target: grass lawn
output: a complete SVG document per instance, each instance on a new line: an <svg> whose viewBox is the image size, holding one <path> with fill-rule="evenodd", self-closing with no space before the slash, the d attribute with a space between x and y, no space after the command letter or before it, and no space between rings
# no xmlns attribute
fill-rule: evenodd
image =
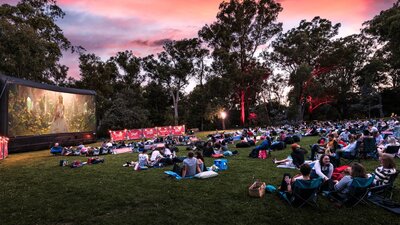
<svg viewBox="0 0 400 225"><path fill-rule="evenodd" d="M274 186L279 184L283 173L288 172L294 175L299 171L275 168L270 158L265 160L247 158L250 148L239 149L240 155L228 158L229 169L220 173L217 177L206 180L176 180L168 178L162 171L172 169L172 167L142 171L135 171L131 168L121 167L126 161L137 160L137 154L106 155L104 164L90 165L74 169L58 166L59 159L67 159L71 162L75 159L85 160L85 157L55 157L49 155L49 150L16 154L12 154L5 160L0 162L0 224L108 224L304 224L348 224L353 221L362 224L400 224L400 217L372 205L359 205L353 209L337 208L321 195L318 200L319 208L293 209L278 198L276 194L267 194L263 199L249 198L247 189L255 177ZM378 165L378 161L368 160L362 162L370 173ZM282 151L273 152L273 156L279 159L284 158L290 153L288 148ZM397 179L394 199L400 203L400 179ZM307 146L316 141L316 138L303 138L299 145ZM213 160L208 158L205 163L210 166ZM186 150L182 149L178 155L186 155ZM400 159L395 162L400 166Z"/></svg>

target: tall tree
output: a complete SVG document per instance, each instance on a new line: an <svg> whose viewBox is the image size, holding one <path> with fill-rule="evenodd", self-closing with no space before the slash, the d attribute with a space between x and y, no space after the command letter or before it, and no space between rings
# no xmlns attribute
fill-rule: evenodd
<svg viewBox="0 0 400 225"><path fill-rule="evenodd" d="M148 75L158 83L164 86L168 91L172 99L174 111L174 124L178 126L179 118L178 108L180 99L180 95L189 82L190 75L193 75L194 71L194 59L196 56L197 51L200 47L200 43L198 39L185 39L177 41L173 41L166 43L163 47L164 51L158 54L156 59L153 55L144 58L144 69Z"/></svg>
<svg viewBox="0 0 400 225"><path fill-rule="evenodd" d="M64 35L61 29L56 23L57 20L63 18L65 14L56 4L56 0L23 0L15 6L4 4L0 6L0 72L13 76L46 83L52 83L59 84L65 81L68 69L65 65L61 65L59 61L62 56L62 51L71 50L76 50Z"/></svg>
<svg viewBox="0 0 400 225"><path fill-rule="evenodd" d="M371 35L377 38L381 47L378 52L385 60L390 66L390 70L388 72L391 79L392 88L396 88L400 87L400 1L398 0L393 6L393 7L382 12L371 20L364 23L365 26L362 32L367 35Z"/></svg>
<svg viewBox="0 0 400 225"><path fill-rule="evenodd" d="M230 0L232 1L220 3L217 21L210 25L206 25L199 31L199 35L208 45L212 50L213 61L212 66L214 73L221 77L232 85L232 89L236 98L239 99L241 111L241 123L245 124L245 106L249 98L254 102L258 92L261 90L261 83L270 74L270 70L263 64L258 61L257 54L261 46L265 46L272 37L281 31L282 24L276 22L277 17L282 8L279 3L277 3L273 0Z"/></svg>
<svg viewBox="0 0 400 225"><path fill-rule="evenodd" d="M328 52L332 43L332 38L337 35L340 24L332 24L331 21L318 17L314 17L310 22L303 20L301 21L298 27L294 28L279 36L272 44L273 50L272 52L264 52L265 59L274 64L280 69L287 72L289 75L289 84L292 88L289 95L290 105L296 113L296 120L302 120L303 118L305 102L305 90L309 82L313 77L318 76L328 71L332 65L327 65L324 61L325 56L329 55ZM323 68L328 68L328 70L322 69Z"/></svg>
<svg viewBox="0 0 400 225"><path fill-rule="evenodd" d="M106 110L111 107L114 94L117 90L116 85L119 79L121 79L119 73L118 68L115 63L111 60L104 62L99 57L94 54L82 54L79 58L80 62L80 71L81 79L75 82L75 86L79 88L83 88L88 89L95 90L97 94L96 99L96 111L98 122L98 128L103 127L102 124Z"/></svg>

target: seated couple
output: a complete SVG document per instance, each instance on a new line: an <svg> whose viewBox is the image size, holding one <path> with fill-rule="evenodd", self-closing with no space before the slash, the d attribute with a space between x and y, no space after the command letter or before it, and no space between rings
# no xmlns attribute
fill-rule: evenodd
<svg viewBox="0 0 400 225"><path fill-rule="evenodd" d="M170 155L162 155L159 149L156 148L152 153L150 157L149 156L146 149L144 149L139 153L137 162L131 161L132 162L127 162L122 166L127 167L135 167L135 170L138 170L140 168L144 168L153 166L157 165L165 159L170 159L169 156ZM163 151L164 153L166 152L164 151Z"/></svg>
<svg viewBox="0 0 400 225"><path fill-rule="evenodd" d="M191 151L189 151L186 158L183 161L183 167L180 169L174 169L174 172L178 173L182 177L191 177L198 173L205 171L205 168L204 159L201 153L199 152L194 153Z"/></svg>

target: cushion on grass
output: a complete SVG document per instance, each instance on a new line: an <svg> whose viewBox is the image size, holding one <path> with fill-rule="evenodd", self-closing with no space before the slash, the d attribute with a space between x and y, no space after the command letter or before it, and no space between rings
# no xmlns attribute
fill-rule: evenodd
<svg viewBox="0 0 400 225"><path fill-rule="evenodd" d="M205 179L213 177L218 176L218 173L217 173L213 171L207 171L199 173L193 176L196 178L203 179Z"/></svg>

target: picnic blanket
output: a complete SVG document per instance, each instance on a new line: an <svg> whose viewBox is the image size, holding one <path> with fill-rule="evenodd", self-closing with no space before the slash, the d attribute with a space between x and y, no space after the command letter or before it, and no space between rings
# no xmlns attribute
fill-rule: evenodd
<svg viewBox="0 0 400 225"><path fill-rule="evenodd" d="M113 154L120 154L125 153L132 152L132 149L128 147L124 148L115 149L113 150Z"/></svg>
<svg viewBox="0 0 400 225"><path fill-rule="evenodd" d="M186 177L182 177L178 174L176 172L170 171L164 171L164 173L171 177L172 177L178 180L185 179L192 179L193 177L194 176Z"/></svg>
<svg viewBox="0 0 400 225"><path fill-rule="evenodd" d="M400 215L400 203L395 202L389 199L386 199L381 196L377 195L372 195L368 197L368 201L369 201L376 205L394 213Z"/></svg>

